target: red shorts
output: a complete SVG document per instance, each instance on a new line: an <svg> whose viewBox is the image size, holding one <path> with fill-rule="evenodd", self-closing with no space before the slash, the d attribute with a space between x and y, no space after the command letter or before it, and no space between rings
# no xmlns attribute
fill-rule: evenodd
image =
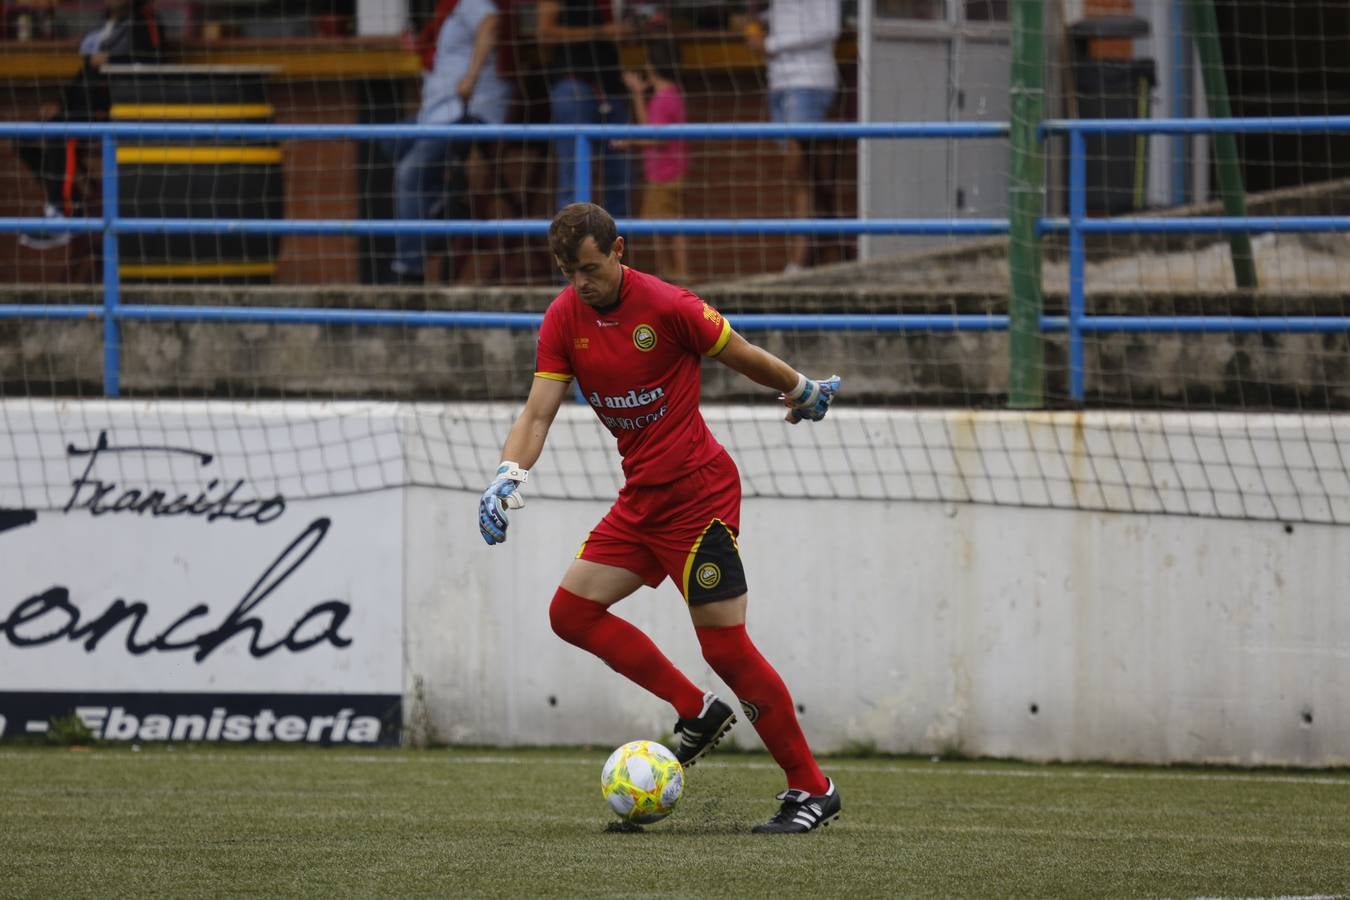
<svg viewBox="0 0 1350 900"><path fill-rule="evenodd" d="M669 576L691 606L736 597L746 592L745 577L737 543L741 494L739 473L730 456L725 451L703 466L675 482L654 486L623 487L614 505L586 538L576 558L633 571L653 588Z"/></svg>

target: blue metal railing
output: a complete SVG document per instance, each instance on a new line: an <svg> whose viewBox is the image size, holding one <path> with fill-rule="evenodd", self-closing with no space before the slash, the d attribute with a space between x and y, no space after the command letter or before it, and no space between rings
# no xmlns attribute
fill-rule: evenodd
<svg viewBox="0 0 1350 900"><path fill-rule="evenodd" d="M1089 220L1086 209L1087 183L1086 134L1168 134L1350 132L1350 116L1236 119L1050 120L1042 123L1041 135L1067 134L1069 141L1069 217L1045 218L1040 221L1040 232L1067 233L1069 262L1068 330L1070 397L1078 403L1085 399L1085 358L1083 337L1085 332L1177 332L1200 333L1235 332L1350 332L1350 317L1282 316L1229 317L1225 316L1152 317L1146 316L1088 316L1085 303L1086 235L1134 233L1183 234L1239 232L1315 232L1350 231L1350 217L1340 216L1145 218L1140 216Z"/></svg>
<svg viewBox="0 0 1350 900"><path fill-rule="evenodd" d="M118 235L153 233L184 234L208 233L318 235L328 234L543 235L549 220L413 221L132 218L120 216L116 157L119 141L162 140L336 140L427 137L456 141L576 141L576 200L590 199L590 151L593 140L636 138L733 140L779 138L922 139L1006 139L1008 123L903 123L783 125L757 123L666 126L569 126L263 125L107 123L0 123L0 139L57 135L101 141L103 216L66 219L65 231L102 234L105 298L101 305L0 305L0 318L102 319L104 330L104 385L107 396L119 395L121 321L191 321L389 325L470 328L534 328L542 318L538 313L414 312L350 309L144 305L125 306L120 303ZM1350 332L1350 317L1213 317L1088 316L1085 305L1085 235L1097 233L1194 233L1240 231L1348 231L1350 217L1271 217L1163 219L1132 217L1089 220L1086 211L1086 134L1139 133L1164 134L1350 132L1350 116L1246 119L1054 120L1043 123L1040 135L1067 134L1069 141L1069 216L1040 219L1040 233L1067 233L1069 248L1069 315L1040 317L1043 333L1068 333L1071 398L1084 400L1084 334L1098 332ZM740 219L622 220L619 225L626 234L773 235L797 234L994 235L1010 233L1008 219L873 219ZM740 330L842 330L1007 331L1009 315L867 314L734 315L731 322ZM42 229L43 219L0 217L0 233Z"/></svg>
<svg viewBox="0 0 1350 900"><path fill-rule="evenodd" d="M1005 138L1009 132L1006 123L905 123L782 125L756 123L663 126L517 126L152 124L122 123L0 123L0 139L54 135L102 141L103 211L101 218L79 217L63 221L62 228L69 232L102 233L104 300L102 305L63 306L29 305L0 306L0 318L101 318L104 326L104 391L109 397L120 394L119 324L123 321L201 321L369 324L439 327L537 328L541 315L464 312L406 312L344 309L146 305L123 306L120 301L118 235L151 233L178 234L214 233L297 235L345 234L546 235L550 220L413 221L397 220L275 220L148 218L121 217L119 210L116 153L119 141L166 140L215 142L222 140L338 140L424 137L458 141L576 141L576 200L590 200L590 144L597 139L639 139L888 138L892 139ZM726 235L844 234L985 235L1009 233L1008 219L754 219L622 220L619 227L629 235L677 234ZM739 329L874 328L903 329L1007 328L1007 317L897 315L883 317L822 315L802 316L744 315L732 318ZM42 219L0 217L0 233L43 229Z"/></svg>

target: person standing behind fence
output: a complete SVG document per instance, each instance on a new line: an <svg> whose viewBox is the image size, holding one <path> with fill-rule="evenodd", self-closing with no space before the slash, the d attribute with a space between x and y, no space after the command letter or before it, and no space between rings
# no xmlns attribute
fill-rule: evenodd
<svg viewBox="0 0 1350 900"><path fill-rule="evenodd" d="M537 11L537 38L541 44L552 49L548 78L551 121L555 124L626 124L630 121L628 96L620 74L620 57L617 41L627 37L633 29L628 23L613 16L609 0L540 0ZM592 144L603 179L603 204L616 218L629 216L631 171L627 152L598 141ZM554 154L557 165L557 208L563 207L576 199L575 166L576 152L574 139L567 137L554 141Z"/></svg>
<svg viewBox="0 0 1350 900"><path fill-rule="evenodd" d="M111 63L158 63L164 46L159 25L151 10L149 0L105 0L105 23L83 36L79 50L82 62L79 73L64 87L59 101L47 101L40 109L41 120L56 122L92 121L106 118L110 108L109 88L101 67ZM69 244L72 235L61 227L64 218L84 214L78 182L81 168L81 141L74 138L54 137L16 141L16 153L39 182L44 192L44 213L48 227L42 231L21 235L20 243L28 248L42 250Z"/></svg>
<svg viewBox="0 0 1350 900"><path fill-rule="evenodd" d="M623 78L630 92L637 122L644 125L678 125L687 122L685 100L678 80L679 50L673 41L653 41L646 48L646 64L643 72L623 71ZM641 147L643 158L644 183L640 216L645 219L681 219L683 215L684 178L690 167L687 142L683 140L646 140L628 142ZM661 276L667 281L683 284L688 280L688 256L686 235L678 234L654 237Z"/></svg>
<svg viewBox="0 0 1350 900"><path fill-rule="evenodd" d="M499 75L496 62L499 21L497 4L491 0L441 0L435 18L443 19L437 32L432 68L424 75L420 108L415 120L419 124L500 124L505 121L512 93L510 83ZM472 148L466 141L449 142L441 138L401 138L381 143L382 149L395 165L394 184L394 216L401 220L421 220L435 217L446 192L446 163L462 165ZM395 282L421 285L425 279L426 235L402 232L395 237L395 257L390 266Z"/></svg>
<svg viewBox="0 0 1350 900"><path fill-rule="evenodd" d="M770 119L776 123L793 124L823 122L838 88L838 69L833 48L840 31L841 10L839 0L771 0L767 16L767 35L760 23L752 21L746 32L747 39L753 49L766 55ZM810 218L813 210L814 180L810 140L787 141L786 179L790 189L792 213L799 218ZM793 236L786 272L804 269L810 262L808 235Z"/></svg>

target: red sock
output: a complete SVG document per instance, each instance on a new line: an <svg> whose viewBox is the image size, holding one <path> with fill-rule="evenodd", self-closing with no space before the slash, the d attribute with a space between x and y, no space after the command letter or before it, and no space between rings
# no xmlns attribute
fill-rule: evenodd
<svg viewBox="0 0 1350 900"><path fill-rule="evenodd" d="M704 692L685 677L641 630L608 611L606 607L559 587L549 608L552 628L559 637L597 656L613 669L674 706L679 716L686 718L697 716L703 707Z"/></svg>
<svg viewBox="0 0 1350 900"><path fill-rule="evenodd" d="M789 788L805 790L814 795L824 793L828 788L827 780L819 768L801 730L789 691L777 672L759 652L748 636L744 624L730 627L700 627L695 629L705 659L740 699L757 732L775 760L785 772Z"/></svg>

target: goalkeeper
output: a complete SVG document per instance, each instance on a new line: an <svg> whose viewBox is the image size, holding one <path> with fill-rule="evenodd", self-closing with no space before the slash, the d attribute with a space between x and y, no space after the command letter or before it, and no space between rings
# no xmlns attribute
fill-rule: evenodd
<svg viewBox="0 0 1350 900"><path fill-rule="evenodd" d="M569 284L549 306L540 329L535 377L525 407L504 441L501 465L480 503L480 532L490 546L507 540L507 509L523 506L520 493L573 380L617 441L626 481L614 505L587 536L549 606L552 627L561 638L598 656L613 669L672 704L676 711L677 758L688 767L710 750L736 722L732 707L694 684L640 631L608 609L644 585L655 587L668 576L684 595L704 658L729 687L787 778L778 813L753 830L771 833L810 832L838 816L842 804L833 782L821 772L797 721L793 701L781 677L758 651L746 632L747 586L737 543L741 496L739 472L729 455L713 436L699 411L701 359L708 356L783 396L789 422L822 420L839 386L838 376L815 382L737 334L723 317L691 292L622 265L624 244L610 215L596 204L578 203L565 207L550 224L549 248Z"/></svg>

